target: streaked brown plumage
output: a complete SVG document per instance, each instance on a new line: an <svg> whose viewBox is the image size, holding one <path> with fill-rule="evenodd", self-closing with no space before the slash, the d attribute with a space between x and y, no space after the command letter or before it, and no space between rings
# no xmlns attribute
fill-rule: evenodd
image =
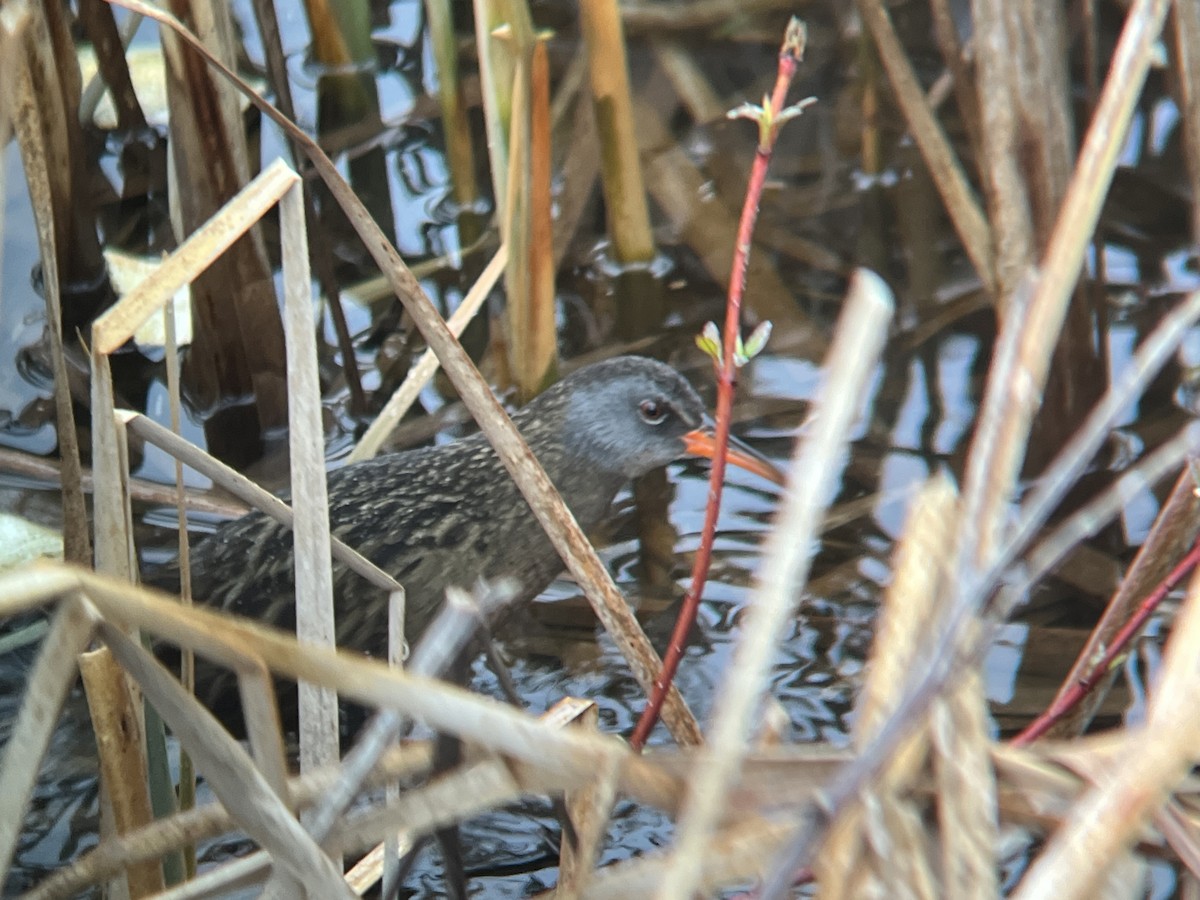
<svg viewBox="0 0 1200 900"><path fill-rule="evenodd" d="M561 567L559 558L485 437L476 435L448 445L383 456L334 471L328 476L331 531L398 579L407 588L407 638L415 643L435 614L449 585L471 586L477 579L510 576L518 584L517 602L530 600L546 587ZM685 454L684 437L701 426L704 405L680 373L661 363L640 357L620 357L579 369L517 412L513 419L584 530L599 523L622 484ZM294 628L292 536L289 529L257 512L223 526L192 550L193 592L198 601L284 628ZM334 584L338 645L378 655L386 648L386 595L335 561ZM172 564L148 575L146 580L169 590L178 590L178 569ZM202 673L199 694L213 703L233 683L223 678L206 690Z"/></svg>

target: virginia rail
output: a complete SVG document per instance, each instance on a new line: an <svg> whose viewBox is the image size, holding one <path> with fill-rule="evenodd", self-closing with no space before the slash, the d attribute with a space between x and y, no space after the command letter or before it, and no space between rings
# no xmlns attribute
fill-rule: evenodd
<svg viewBox="0 0 1200 900"><path fill-rule="evenodd" d="M341 468L328 475L329 518L332 532L399 580L406 588L406 636L415 643L438 611L448 585L472 586L479 578L510 577L517 584L516 602L531 600L545 588L561 568L561 561L520 493L482 433L451 444L387 455ZM704 406L691 385L671 367L650 359L627 355L584 367L545 391L512 418L584 530L597 526L624 483L687 454L711 456L713 441L702 429ZM193 594L201 602L287 629L294 629L293 541L289 528L258 512L225 524L192 550ZM386 594L335 561L334 582L337 645L381 656L386 646ZM147 575L147 581L169 590L178 590L179 572L173 563ZM765 474L763 461L731 447L730 462ZM232 683L208 686L198 677L200 695L216 705L214 689L225 693Z"/></svg>

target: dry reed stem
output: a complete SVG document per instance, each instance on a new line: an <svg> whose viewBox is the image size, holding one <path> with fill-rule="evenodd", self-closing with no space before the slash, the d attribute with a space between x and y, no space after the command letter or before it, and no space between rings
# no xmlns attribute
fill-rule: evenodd
<svg viewBox="0 0 1200 900"><path fill-rule="evenodd" d="M0 448L0 471L52 483L60 483L62 476L61 469L54 461L7 449ZM249 511L247 507L238 500L222 497L212 492L183 487L185 509L227 518L235 518ZM138 478L130 478L130 497L140 502L170 506L176 502L176 488ZM94 480L90 469L84 468L82 475L82 486L85 494L94 492Z"/></svg>
<svg viewBox="0 0 1200 900"><path fill-rule="evenodd" d="M251 754L266 781L291 809L292 804L288 779L289 771L283 736L285 732L282 725L274 682L265 666L258 660L255 664L244 666L238 673L237 682L243 717Z"/></svg>
<svg viewBox="0 0 1200 900"><path fill-rule="evenodd" d="M892 580L884 596L862 690L855 705L854 744L860 750L869 743L898 704L906 673L920 662L919 652L944 579L944 548L950 544L956 492L944 476L930 479L915 500L894 555ZM846 810L832 825L814 872L816 879L830 896L852 896L850 883L862 873L865 804L859 803ZM874 802L896 803L917 778L928 754L928 738L923 727L902 742L871 794Z"/></svg>
<svg viewBox="0 0 1200 900"><path fill-rule="evenodd" d="M1019 132L1016 87L1012 78L1017 48L1010 46L1011 35L1005 25L1006 0L973 0L971 6L975 24L976 84L982 143L979 163L993 229L996 277L993 292L1002 316L1007 313L1007 300L1034 257L1035 251L1027 187L1020 171Z"/></svg>
<svg viewBox="0 0 1200 900"><path fill-rule="evenodd" d="M438 367L437 355L430 349L426 349L400 386L387 402L347 458L347 464L374 458L418 396L434 375ZM509 261L508 246L502 244L446 323L453 335L457 338L481 307Z"/></svg>
<svg viewBox="0 0 1200 900"><path fill-rule="evenodd" d="M376 846L346 874L346 880L359 894L364 893L382 878L384 886L391 884L385 849L388 838L384 842ZM568 697L559 701L549 710L539 717L542 722L557 727L569 726L595 706L592 702ZM411 845L411 834L407 827L399 832L400 840L396 850L398 855L407 845ZM398 802L401 795L399 789L391 793L393 785L388 785L387 804ZM511 767L517 774L518 781L523 784L529 783L522 775L519 767Z"/></svg>
<svg viewBox="0 0 1200 900"><path fill-rule="evenodd" d="M240 744L230 736L205 707L185 690L146 650L107 620L96 627L125 670L137 681L147 697L191 755L208 784L246 833L271 853L273 861L300 884L327 897L351 896L337 868L319 849L264 778Z"/></svg>
<svg viewBox="0 0 1200 900"><path fill-rule="evenodd" d="M1014 895L1019 900L1051 896L1065 900L1091 896L1109 864L1135 840L1140 830L1192 768L1200 733L1200 720L1195 715L1195 700L1200 684L1195 660L1200 656L1200 576L1195 576L1164 653L1163 669L1143 727L1127 730L1122 752L1112 772L1084 794L1044 851L1031 866Z"/></svg>
<svg viewBox="0 0 1200 900"><path fill-rule="evenodd" d="M430 44L436 67L438 83L438 98L441 111L442 127L455 201L461 208L469 207L478 200L473 144L467 104L458 70L458 43L449 0L425 0L424 4Z"/></svg>
<svg viewBox="0 0 1200 900"><path fill-rule="evenodd" d="M102 647L79 655L78 664L87 697L89 712L95 734L102 789L107 793L111 805L116 835L121 835L150 823L154 818L148 791L146 758L143 752L144 733L129 683L122 669L112 661L110 649ZM138 898L162 891L164 885L163 870L159 860L148 860L127 867L126 876L130 898Z"/></svg>
<svg viewBox="0 0 1200 900"><path fill-rule="evenodd" d="M112 875L131 863L158 857L188 844L210 839L233 830L237 824L225 807L218 801L159 820L135 832L106 840L65 867L51 874L26 895L26 900L56 900L73 896L87 886ZM390 749L380 761L365 786L372 788L391 779L413 777L428 771L432 761L432 744L418 743ZM304 808L315 802L337 778L341 765L328 767L302 776L289 776L286 794L297 808ZM267 860L264 853L259 855L262 861Z"/></svg>
<svg viewBox="0 0 1200 900"><path fill-rule="evenodd" d="M49 632L43 640L35 663L27 680L28 685L8 740L0 757L0 884L5 882L35 783L64 701L76 678L76 656L88 646L96 621L77 599L68 598L59 605Z"/></svg>
<svg viewBox="0 0 1200 900"><path fill-rule="evenodd" d="M618 646L643 690L649 695L661 662L619 590L545 473L469 359L399 255L330 160L316 143L266 102L239 77L194 42L209 63L217 67L306 152L398 296L439 359L470 412L474 416L575 579L580 584L602 623ZM700 729L678 690L672 690L665 705L663 718L676 740L687 745L700 741ZM123 6L140 12L187 37L188 31L173 17L138 0L113 0Z"/></svg>
<svg viewBox="0 0 1200 900"><path fill-rule="evenodd" d="M1091 236L1151 60L1170 0L1135 0L1129 11L1095 113L1090 124L1045 253L1040 274L1030 303L1029 318L1022 330L1019 368L1015 380L1009 382L1010 392L1029 411L1007 417L997 437L999 452L992 458L993 483L998 489L983 510L986 520L984 535L1000 521L1026 449L1034 404L1045 386L1052 352L1059 335ZM990 543L985 541L981 548L983 559L990 555Z"/></svg>
<svg viewBox="0 0 1200 900"><path fill-rule="evenodd" d="M1193 292L1163 319L1154 330L1138 347L1121 379L1112 384L1074 434L1047 468L1022 505L1017 525L1006 539L1009 546L1008 556L1030 544L1053 510L1063 499L1093 458L1127 409L1145 390L1175 353L1180 342L1200 316L1200 292ZM1002 396L1004 382L998 378L997 393ZM1005 564L1006 556L1002 554L999 565Z"/></svg>
<svg viewBox="0 0 1200 900"><path fill-rule="evenodd" d="M751 607L723 685L715 702L709 750L701 759L687 795L671 866L657 896L664 898L688 898L697 887L701 857L744 756L754 713L774 654L788 620L797 608L811 558L811 542L841 466L841 449L859 408L862 390L884 340L892 309L891 292L878 276L862 268L855 273L826 364L826 381L814 406L816 417L811 430L798 445L790 468L789 486L764 550L764 567L759 576L757 596Z"/></svg>
<svg viewBox="0 0 1200 900"><path fill-rule="evenodd" d="M672 804L653 768L632 757L618 740L552 729L509 707L439 681L399 672L359 654L313 647L299 654L297 641L283 632L201 607L185 608L159 592L71 567L36 565L0 579L0 615L9 615L73 589L82 588L109 621L146 630L181 646L186 646L227 667L239 670L259 658L275 672L294 680L307 679L335 689L349 700L385 709L395 709L426 722L430 727L541 767L556 777L588 779L614 752L623 759L622 789L655 804Z"/></svg>
<svg viewBox="0 0 1200 900"><path fill-rule="evenodd" d="M934 752L935 788L940 846L941 895L966 900L988 900L999 895L996 852L998 837L997 785L989 754L990 744L988 710L982 674L977 665L964 672L957 684L934 703L931 712L930 738Z"/></svg>
<svg viewBox="0 0 1200 900"><path fill-rule="evenodd" d="M507 178L510 170L509 153L509 137L512 114L512 93L518 54L526 52L533 38L533 28L526 0L473 0L473 6L485 128L497 217L503 222L508 210ZM508 39L502 39L498 34L505 31Z"/></svg>
<svg viewBox="0 0 1200 900"><path fill-rule="evenodd" d="M624 37L616 0L580 0L580 23L589 61L590 82L601 149L601 173L607 216L608 232L616 262L626 265L650 263L655 255L634 121Z"/></svg>
<svg viewBox="0 0 1200 900"><path fill-rule="evenodd" d="M58 119L51 113L56 95L46 96L46 90L57 90L57 84L43 84L43 79L54 81L55 66L51 60L48 72L43 67L51 47L34 42L46 38L46 16L40 9L33 15L25 2L6 5L0 17L10 81L6 82L14 96L6 97L4 119L0 131L7 132L11 114L19 144L38 237L54 386L56 427L62 470L62 497L64 558L77 563L90 563L92 550L88 532L88 516L82 488L82 474L78 439L63 347L60 270L70 271L59 258L59 250L72 250L60 240L68 235L66 223L77 214L70 206L70 159L61 159L69 145L68 136L57 131Z"/></svg>
<svg viewBox="0 0 1200 900"><path fill-rule="evenodd" d="M183 462L240 498L250 506L263 512L290 527L295 519L292 508L282 500L174 433L141 414L127 413L126 428L137 436ZM398 583L389 575L334 535L330 543L332 555L349 568L383 590L393 591L399 588Z"/></svg>
<svg viewBox="0 0 1200 900"><path fill-rule="evenodd" d="M677 40L653 40L651 45L657 62L665 74L695 123L700 124L718 121L725 115L726 109L708 81L703 71L687 48Z"/></svg>
<svg viewBox="0 0 1200 900"><path fill-rule="evenodd" d="M284 308L283 317L288 378L288 406L290 477L295 520L293 526L296 633L301 643L334 647L336 638L326 478L322 397L312 316L312 293L301 183L297 178L279 200ZM302 681L298 687L300 763L302 772L336 761L339 755L338 707L335 693Z"/></svg>
<svg viewBox="0 0 1200 900"><path fill-rule="evenodd" d="M1026 558L1024 570L1012 586L1016 595L1028 590L1062 560L1077 543L1094 534L1140 493L1178 470L1188 457L1200 451L1200 423L1192 422L1163 443L1128 470L1106 490L1075 511L1045 536Z"/></svg>
<svg viewBox="0 0 1200 900"><path fill-rule="evenodd" d="M549 91L544 40L536 37L527 48L516 46L509 48L516 57L509 132L506 212L501 221L501 233L515 263L504 270L507 301L507 360L521 403L533 398L552 382L557 362L557 343L554 324L554 274L552 256L548 132L545 109ZM539 129L540 147L534 148L535 127ZM540 86L534 77L540 71Z"/></svg>
<svg viewBox="0 0 1200 900"><path fill-rule="evenodd" d="M535 393L557 380L558 350L555 320L555 288L554 231L552 185L553 180L550 111L550 68L547 45L548 35L539 35L533 46L530 68L529 153L529 221L527 229L530 236L528 266L530 272L528 306L522 310L522 330L512 337L519 335L526 354L518 370L525 372L521 385L524 389L533 388ZM511 310L515 298L509 296L508 301Z"/></svg>
<svg viewBox="0 0 1200 900"><path fill-rule="evenodd" d="M1200 5L1184 2L1173 4L1176 87L1182 119L1183 140L1192 200L1191 206L1191 233L1193 244L1200 244L1200 184Z"/></svg>
<svg viewBox="0 0 1200 900"><path fill-rule="evenodd" d="M184 241L148 276L93 323L92 335L93 349L102 354L112 353L123 345L146 320L172 298L178 289L192 281L247 231L295 185L299 183L299 177L283 160L277 159L266 168L215 214Z"/></svg>
<svg viewBox="0 0 1200 900"><path fill-rule="evenodd" d="M906 54L893 28L889 14L880 0L858 0L859 11L873 38L899 104L915 140L920 149L966 252L980 278L989 289L995 289L995 266L989 226L972 192L966 177L925 97Z"/></svg>
<svg viewBox="0 0 1200 900"><path fill-rule="evenodd" d="M408 670L411 674L433 678L439 677L459 659L478 630L483 609L491 605L501 605L511 597L504 589L484 586L478 588L478 603L462 589L448 588L444 605L418 645ZM395 740L403 722L402 716L394 710L381 710L375 714L343 761L341 776L328 789L309 817L308 830L328 851L333 846L328 837L336 822L343 816L369 775L388 748Z"/></svg>
<svg viewBox="0 0 1200 900"><path fill-rule="evenodd" d="M710 835L705 842L704 852L698 860L696 871L692 873L697 885L697 896L712 896L729 884L761 877L765 863L796 827L796 818L787 815L768 820L760 819L741 821L737 825ZM655 891L668 875L675 856L664 853L648 853L635 860L611 865L596 873L581 895L584 900L628 900L632 897L642 898L654 896Z"/></svg>

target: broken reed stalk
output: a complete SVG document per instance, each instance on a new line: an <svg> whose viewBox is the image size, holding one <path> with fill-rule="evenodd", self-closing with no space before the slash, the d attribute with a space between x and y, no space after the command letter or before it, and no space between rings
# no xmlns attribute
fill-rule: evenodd
<svg viewBox="0 0 1200 900"><path fill-rule="evenodd" d="M590 79L601 150L601 174L607 214L608 232L616 261L623 265L647 264L653 260L655 253L634 126L625 45L620 16L615 0L583 0L580 4L580 24L588 54Z"/></svg>
<svg viewBox="0 0 1200 900"><path fill-rule="evenodd" d="M533 26L526 0L473 0L473 4L485 126L497 216L503 222L508 209L509 146L514 82L518 60L528 52L533 40Z"/></svg>
<svg viewBox="0 0 1200 900"><path fill-rule="evenodd" d="M45 900L74 896L91 884L107 878L126 866L166 854L186 844L195 844L235 830L236 822L217 800L178 814L168 821L157 822L120 837L111 839L85 852L69 866L56 870L29 892L26 900ZM430 743L419 743L393 748L386 753L366 784L369 789L391 779L415 777L428 772L432 757ZM298 809L308 808L332 783L340 771L340 765L326 768L301 776L289 776L287 793Z"/></svg>
<svg viewBox="0 0 1200 900"><path fill-rule="evenodd" d="M108 647L80 654L79 667L87 697L89 711L96 739L102 787L110 799L116 833L121 836L154 820L147 784L147 767L143 749L143 734L130 686L121 668L113 662ZM159 892L164 888L163 870L157 859L132 865L125 871L131 898L138 898Z"/></svg>
<svg viewBox="0 0 1200 900"><path fill-rule="evenodd" d="M478 200L474 154L468 110L458 66L458 41L449 0L425 0L426 21L438 79L437 93L441 111L442 126L455 202L461 209L471 208Z"/></svg>
<svg viewBox="0 0 1200 900"><path fill-rule="evenodd" d="M0 448L0 471L21 475L40 481L61 485L62 477L61 467L53 461L21 452ZM248 509L237 500L218 497L208 491L189 488L184 486L185 507L189 510L222 518L235 518L246 513ZM175 488L135 478L130 480L130 490L132 498L149 504L172 505L176 500ZM91 470L84 468L82 475L82 487L85 494L95 491Z"/></svg>
<svg viewBox="0 0 1200 900"><path fill-rule="evenodd" d="M814 404L816 413L811 430L798 443L789 470L806 476L792 479L763 551L764 565L758 577L758 588L715 703L708 751L697 763L681 813L674 856L657 895L664 898L687 897L697 888L701 857L721 814L746 752L753 716L766 685L767 675L784 630L798 606L812 556L812 540L845 459L842 451L849 429L860 407L863 390L886 336L893 306L890 291L877 275L861 268L855 273L826 363L826 379Z"/></svg>
<svg viewBox="0 0 1200 900"><path fill-rule="evenodd" d="M552 255L548 131L546 116L549 86L543 38L534 38L523 52L509 31L505 33L514 61L508 153L507 204L501 223L501 234L516 263L505 270L507 305L507 362L522 403L531 399L552 383L557 366L557 340L554 318L554 272ZM543 157L535 163L534 126L541 130L539 147ZM533 84L539 45L541 61L539 85Z"/></svg>
<svg viewBox="0 0 1200 900"><path fill-rule="evenodd" d="M528 148L529 200L529 295L521 341L526 345L521 367L527 372L521 387L537 393L558 379L558 348L555 315L555 276L552 180L553 176L550 111L550 69L547 48L549 37L543 34L538 36L533 45L530 66L529 144ZM509 305L520 298L508 297Z"/></svg>
<svg viewBox="0 0 1200 900"><path fill-rule="evenodd" d="M397 252L320 147L203 47L176 18L139 0L113 0L120 5L143 13L176 33L243 91L253 104L282 128L303 149L345 213L391 286L438 357L455 387L532 509L556 549L584 591L602 623L614 639L643 690L649 695L661 663L620 591L514 426ZM700 728L679 692L673 688L664 707L664 719L678 742L695 744L700 738Z"/></svg>
<svg viewBox="0 0 1200 900"><path fill-rule="evenodd" d="M663 700L673 680L695 620L709 569L726 467L736 372L741 363L741 306L746 284L751 244L767 173L780 127L787 119L797 114L808 101L785 110L787 94L804 51L807 35L802 21L792 18L780 50L777 78L772 92L764 107L745 107L730 114L755 118L759 126L759 139L739 223L728 290L724 331L721 341L719 366L714 358L718 387L715 444L709 479L709 492L699 550L694 559L689 588L679 612L655 687L630 739L635 750L643 747L657 721Z"/></svg>

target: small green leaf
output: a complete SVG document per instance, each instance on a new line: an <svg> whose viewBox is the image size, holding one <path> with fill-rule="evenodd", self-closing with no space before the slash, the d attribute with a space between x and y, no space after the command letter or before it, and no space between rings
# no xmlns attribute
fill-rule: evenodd
<svg viewBox="0 0 1200 900"><path fill-rule="evenodd" d="M770 337L773 326L769 320L764 320L754 329L745 343L744 350L747 360L752 359L761 353Z"/></svg>
<svg viewBox="0 0 1200 900"><path fill-rule="evenodd" d="M710 320L704 327L701 332L696 338L696 343L699 348L713 359L719 365L722 358L722 349L720 332L716 324Z"/></svg>

